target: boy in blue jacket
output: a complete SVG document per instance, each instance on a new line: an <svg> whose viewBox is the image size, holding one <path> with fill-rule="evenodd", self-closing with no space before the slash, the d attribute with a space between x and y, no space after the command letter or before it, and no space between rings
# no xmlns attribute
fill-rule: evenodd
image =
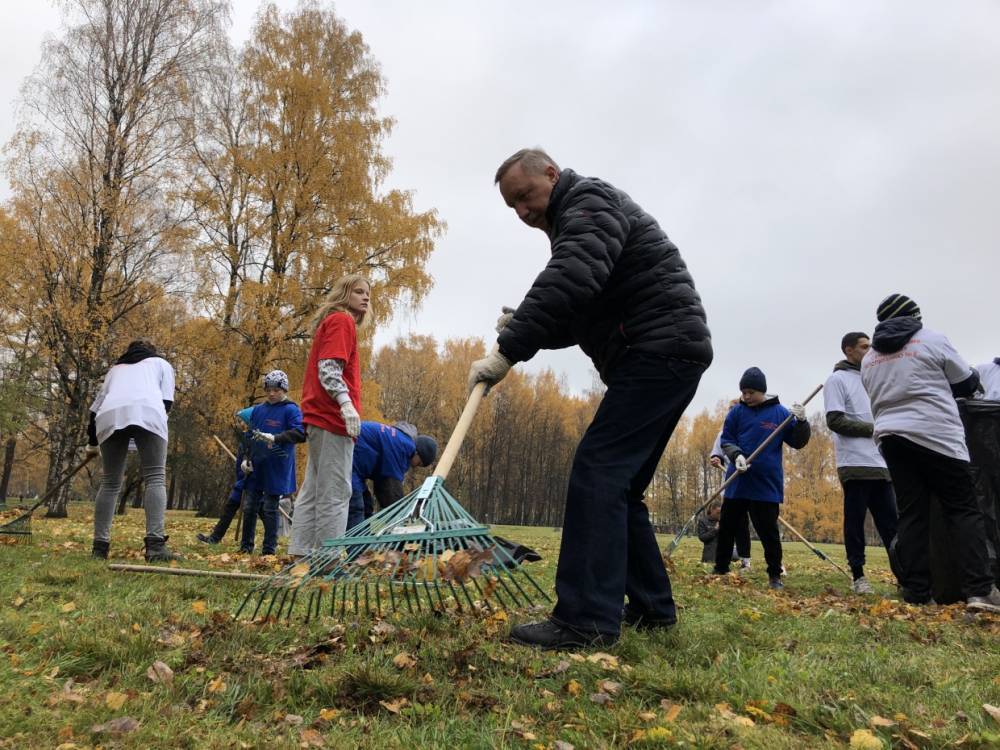
<svg viewBox="0 0 1000 750"><path fill-rule="evenodd" d="M726 488L720 521L714 573L725 574L729 572L730 556L736 532L748 515L764 548L770 589L781 589L782 551L778 521L780 505L783 501L784 478L782 460L782 443L799 450L809 442L811 431L802 405L794 404L790 411L780 404L777 397L766 395L766 377L760 369L751 366L740 379L741 400L730 409L725 420L721 440L721 447L730 462L727 478L735 472L741 474ZM772 441L749 465L746 459L790 414L795 417L784 429L779 439Z"/></svg>
<svg viewBox="0 0 1000 750"><path fill-rule="evenodd" d="M250 465L244 488L246 494L240 552L253 553L256 524L258 513L262 517L264 528L262 554L267 555L276 553L278 534L278 506L281 496L296 492L295 444L305 441L301 409L287 398L288 377L282 370L273 370L264 377L265 401L253 407L248 419L245 415L247 409L240 413L251 429L253 437L248 446Z"/></svg>
<svg viewBox="0 0 1000 750"><path fill-rule="evenodd" d="M418 435L416 428L410 423L400 422L390 425L369 421L364 421L354 447L352 471L352 494L350 502L347 525L348 529L362 522L374 513L374 502L367 486L367 481L372 480L380 508L384 508L402 498L404 477L411 467L430 466L437 457L438 446L434 439L426 435Z"/></svg>

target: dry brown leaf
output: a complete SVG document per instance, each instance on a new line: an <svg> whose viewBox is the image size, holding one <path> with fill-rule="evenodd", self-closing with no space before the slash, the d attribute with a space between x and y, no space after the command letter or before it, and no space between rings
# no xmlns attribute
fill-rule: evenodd
<svg viewBox="0 0 1000 750"><path fill-rule="evenodd" d="M565 672L570 666L570 662L566 660L561 660L553 667L539 672L534 676L537 678L542 678L556 675Z"/></svg>
<svg viewBox="0 0 1000 750"><path fill-rule="evenodd" d="M982 710L998 723L1000 723L1000 707L987 703L982 704Z"/></svg>
<svg viewBox="0 0 1000 750"><path fill-rule="evenodd" d="M415 667L418 661L410 654L404 651L397 654L393 659L393 664L400 669L409 669Z"/></svg>
<svg viewBox="0 0 1000 750"><path fill-rule="evenodd" d="M209 693L219 693L224 692L227 688L223 675L219 675L214 679L210 681L207 687Z"/></svg>
<svg viewBox="0 0 1000 750"><path fill-rule="evenodd" d="M875 715L869 718L869 726L874 729L897 727L897 722L878 715Z"/></svg>
<svg viewBox="0 0 1000 750"><path fill-rule="evenodd" d="M30 624L26 630L27 635L33 635L37 634L43 630L44 626L41 622L35 621Z"/></svg>
<svg viewBox="0 0 1000 750"><path fill-rule="evenodd" d="M396 630L396 627L387 621L381 620L372 625L371 634L378 637L383 638L393 634Z"/></svg>
<svg viewBox="0 0 1000 750"><path fill-rule="evenodd" d="M77 608L74 602L70 601L60 607L60 611L64 613L68 613L73 611Z"/></svg>
<svg viewBox="0 0 1000 750"><path fill-rule="evenodd" d="M639 719L645 722L649 722L653 721L657 718L657 714L654 712L641 712L636 715Z"/></svg>
<svg viewBox="0 0 1000 750"><path fill-rule="evenodd" d="M612 702L612 696L605 692L598 692L590 695L590 701L595 703L599 705L606 705Z"/></svg>
<svg viewBox="0 0 1000 750"><path fill-rule="evenodd" d="M575 679L571 679L565 684L564 689L568 694L574 697L580 695L582 691L582 687L580 683Z"/></svg>
<svg viewBox="0 0 1000 750"><path fill-rule="evenodd" d="M307 728L300 733L300 742L306 747L321 748L325 748L325 740L322 734L315 729Z"/></svg>
<svg viewBox="0 0 1000 750"><path fill-rule="evenodd" d="M127 699L127 694L119 692L109 692L105 697L105 704L111 711L117 711L122 708Z"/></svg>
<svg viewBox="0 0 1000 750"><path fill-rule="evenodd" d="M140 722L133 718L128 716L116 718L102 724L93 725L90 730L96 734L104 734L119 735L129 733L139 728Z"/></svg>
<svg viewBox="0 0 1000 750"><path fill-rule="evenodd" d="M575 750L575 746L568 742L560 740L556 740L553 744L553 750Z"/></svg>
<svg viewBox="0 0 1000 750"><path fill-rule="evenodd" d="M623 687L622 683L609 680L602 680L597 683L597 686L600 691L607 693L612 696L618 695L621 691Z"/></svg>
<svg viewBox="0 0 1000 750"><path fill-rule="evenodd" d="M163 661L157 660L147 669L146 674L147 678L153 682L168 685L172 683L174 675L173 670L166 664Z"/></svg>
<svg viewBox="0 0 1000 750"><path fill-rule="evenodd" d="M394 714L399 714L402 708L403 708L410 702L405 697L401 697L392 701L381 701L379 702L382 707Z"/></svg>
<svg viewBox="0 0 1000 750"><path fill-rule="evenodd" d="M207 610L207 606L205 600L197 600L191 603L191 610L197 614L205 614Z"/></svg>
<svg viewBox="0 0 1000 750"><path fill-rule="evenodd" d="M297 714L287 713L282 719L284 723L290 726L300 726L303 724L304 720L302 716Z"/></svg>
<svg viewBox="0 0 1000 750"><path fill-rule="evenodd" d="M671 723L676 720L682 709L682 705L672 703L664 699L661 702L661 707L665 711L664 722Z"/></svg>
<svg viewBox="0 0 1000 750"><path fill-rule="evenodd" d="M26 600L21 596L17 596L12 603L14 608L17 609L23 606Z"/></svg>

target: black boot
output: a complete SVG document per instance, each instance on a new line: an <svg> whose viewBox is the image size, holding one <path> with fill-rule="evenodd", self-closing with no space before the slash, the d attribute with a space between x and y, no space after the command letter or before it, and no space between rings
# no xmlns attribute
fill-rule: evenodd
<svg viewBox="0 0 1000 750"><path fill-rule="evenodd" d="M167 547L166 543L169 537L165 536L161 537L149 535L144 537L145 551L145 560L148 562L168 562L174 560L180 560L184 558L177 553L173 552Z"/></svg>
<svg viewBox="0 0 1000 750"><path fill-rule="evenodd" d="M202 542L211 545L215 545L219 544L221 540L215 537L214 534L210 535L206 535L202 533L197 533L197 539Z"/></svg>
<svg viewBox="0 0 1000 750"><path fill-rule="evenodd" d="M98 540L93 540L92 553L92 557L98 559L108 559L109 554L110 542Z"/></svg>
<svg viewBox="0 0 1000 750"><path fill-rule="evenodd" d="M543 621L519 625L512 628L509 636L510 640L521 645L532 646L545 650L568 650L613 645L618 639L618 635L602 634L595 631L584 632L550 619Z"/></svg>

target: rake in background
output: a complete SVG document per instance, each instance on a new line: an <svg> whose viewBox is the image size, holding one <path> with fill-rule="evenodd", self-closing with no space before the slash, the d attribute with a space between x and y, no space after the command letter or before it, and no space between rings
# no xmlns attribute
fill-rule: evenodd
<svg viewBox="0 0 1000 750"><path fill-rule="evenodd" d="M386 612L403 611L413 614L432 611L513 609L532 606L534 595L552 601L534 579L492 534L487 526L475 520L445 488L446 479L484 395L486 383L476 384L434 471L417 490L289 566L248 592L235 615L247 614L252 618L290 618L297 604L305 603L305 621L323 614L340 617L350 612L380 615Z"/></svg>
<svg viewBox="0 0 1000 750"><path fill-rule="evenodd" d="M4 538L9 543L31 543L31 520L33 512L46 503L68 482L92 460L96 454L87 454L82 460L70 469L62 479L45 493L42 497L26 510L10 521L0 525L0 537Z"/></svg>

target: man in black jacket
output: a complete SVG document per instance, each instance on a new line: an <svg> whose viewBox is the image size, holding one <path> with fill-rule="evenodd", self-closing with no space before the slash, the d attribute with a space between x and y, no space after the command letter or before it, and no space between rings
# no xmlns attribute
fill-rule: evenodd
<svg viewBox="0 0 1000 750"><path fill-rule="evenodd" d="M654 219L624 193L606 182L560 169L544 151L526 148L510 157L498 169L495 180L504 199L524 223L549 235L552 256L516 311L501 317L497 352L472 364L468 384L499 382L515 362L530 360L538 350L579 345L591 358L608 389L577 450L570 475L556 585L558 601L549 620L513 627L513 641L545 648L569 648L612 644L619 636L622 621L642 627L668 627L677 621L669 580L642 497L670 437L712 357L711 340L700 298L679 252Z"/></svg>

